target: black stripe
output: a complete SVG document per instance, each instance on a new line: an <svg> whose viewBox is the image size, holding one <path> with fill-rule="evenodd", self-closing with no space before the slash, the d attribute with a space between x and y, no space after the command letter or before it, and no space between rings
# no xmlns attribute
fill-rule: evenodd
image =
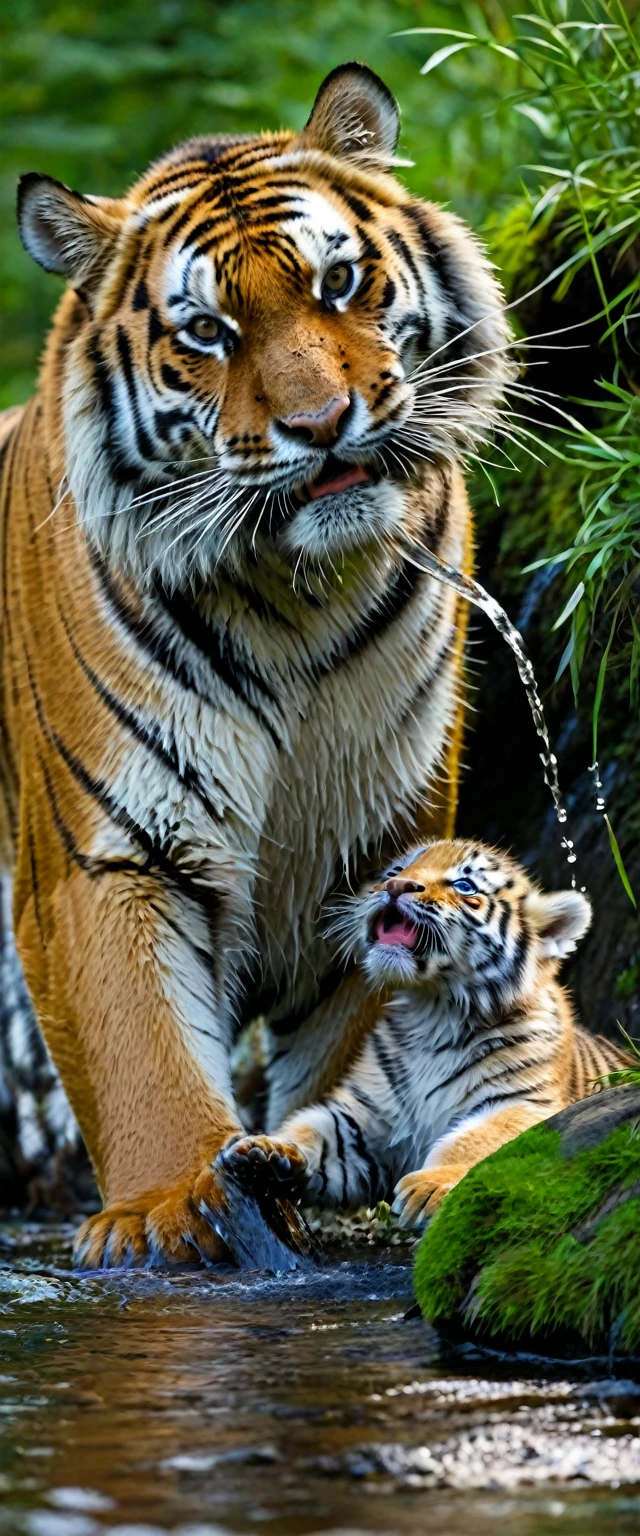
<svg viewBox="0 0 640 1536"><path fill-rule="evenodd" d="M508 1091L504 1091L494 1095L489 1094L478 1104L474 1104L472 1109L462 1116L459 1121L451 1121L447 1129L447 1134L458 1124L468 1117L479 1115L487 1108L495 1108L508 1103L516 1097L526 1102L535 1099L535 1104L542 1107L551 1106L552 1101L550 1096L540 1096L538 1089L529 1087L525 1088L517 1086ZM545 1117L541 1114L541 1119Z"/></svg>
<svg viewBox="0 0 640 1536"><path fill-rule="evenodd" d="M99 344L97 332L89 335L88 346L88 354L92 367L93 377L101 411L105 422L105 443L109 456L112 476L116 483L122 485L138 479L139 471L126 457L118 442L116 427L113 377Z"/></svg>
<svg viewBox="0 0 640 1536"><path fill-rule="evenodd" d="M183 378L179 372L169 364L163 363L161 366L160 373L162 381L166 387L179 392L190 393L192 388L190 381Z"/></svg>
<svg viewBox="0 0 640 1536"><path fill-rule="evenodd" d="M362 223L367 223L371 222L373 215L371 209L358 197L352 192L346 190L343 186L332 184L332 189L344 202Z"/></svg>
<svg viewBox="0 0 640 1536"><path fill-rule="evenodd" d="M147 857L146 868L133 864L137 872L150 873L155 868L186 894L210 915L219 910L220 900L219 893L213 888L199 885L175 864L160 842L148 833L113 796L104 781L91 775L84 765L46 718L43 705L33 678L28 657L26 657L27 672L38 719L45 738L56 751L83 792L97 803L110 821L124 831ZM65 848L77 864L86 857L79 854L70 831L66 829L58 812L61 827L64 831ZM87 861L86 867L95 866L96 860ZM55 800L51 785L52 807Z"/></svg>
<svg viewBox="0 0 640 1536"><path fill-rule="evenodd" d="M327 1186L326 1162L328 1150L327 1143L323 1136L322 1149L319 1166L318 1165L317 1175L320 1179L321 1183L321 1187L318 1193L320 1197L324 1196Z"/></svg>
<svg viewBox="0 0 640 1536"><path fill-rule="evenodd" d="M134 292L132 300L132 308L137 311L143 310L148 308L150 302L148 289L144 278L140 278L137 283Z"/></svg>
<svg viewBox="0 0 640 1536"><path fill-rule="evenodd" d="M197 797L208 815L218 822L223 821L223 813L213 804L195 767L188 763L181 767L173 735L167 728L161 733L159 725L150 730L140 719L98 676L79 651L64 614L59 612L77 663L101 700L122 725L166 768L172 771L185 788ZM168 738L168 746L163 743L162 735ZM222 787L216 778L216 786L222 791Z"/></svg>
<svg viewBox="0 0 640 1536"><path fill-rule="evenodd" d="M409 220L420 241L424 256L430 266L434 268L439 280L444 295L450 299L460 313L458 318L462 319L464 315L463 301L465 296L454 279L452 264L447 261L445 250L429 227L424 209L417 203L408 203L402 210L404 217ZM455 315L448 316L447 334L449 334L452 320L456 319Z"/></svg>
<svg viewBox="0 0 640 1536"><path fill-rule="evenodd" d="M199 687L191 669L186 666L177 655L175 641L170 637L162 633L149 617L138 613L131 607L116 584L106 563L96 549L89 543L88 548L92 565L104 598L122 624L146 653L172 680L187 691L192 692L198 697L211 702L208 694Z"/></svg>
<svg viewBox="0 0 640 1536"><path fill-rule="evenodd" d="M405 611L418 588L427 585L423 574L412 561L405 560L394 572L386 589L377 598L368 614L357 620L351 633L342 640L339 654L317 661L314 666L318 676L333 672L356 656L362 653L372 641L380 639Z"/></svg>
<svg viewBox="0 0 640 1536"><path fill-rule="evenodd" d="M423 703L440 677L447 664L451 661L455 646L456 638L456 629L454 624L451 629L439 652L436 662L422 679L418 687L410 700L405 712L396 726L396 735L400 734L407 724L413 717L418 706Z"/></svg>
<svg viewBox="0 0 640 1536"><path fill-rule="evenodd" d="M88 865L94 861L86 860L86 856L80 854L71 832L64 821L60 812L48 767L41 753L39 753L39 761L45 784L47 795L55 826L69 861L86 870Z"/></svg>
<svg viewBox="0 0 640 1536"><path fill-rule="evenodd" d="M342 1170L342 1191L340 1203L344 1206L346 1202L347 1175L346 1170L344 1141L339 1122L339 1114L329 1105L328 1110L334 1123L338 1157Z"/></svg>
<svg viewBox="0 0 640 1536"><path fill-rule="evenodd" d="M280 224L283 218L282 212L266 214L255 220L244 221L240 218L238 210L233 217L233 224L238 225L244 222L250 222L252 245L254 249L261 248L260 236L261 231ZM198 244L198 254L205 255L215 246L219 237L215 236ZM287 221L303 219L306 215L306 210L289 209L286 213Z"/></svg>
<svg viewBox="0 0 640 1536"><path fill-rule="evenodd" d="M40 895L39 880L36 862L31 822L28 820L26 832L31 879L31 884L34 906L34 911L43 949L48 948L42 924L40 908Z"/></svg>
<svg viewBox="0 0 640 1536"><path fill-rule="evenodd" d="M136 378L133 363L129 339L122 325L118 325L116 335L116 345L126 385L135 432L136 444L142 457L148 459L152 459L154 455L154 448L143 424L138 399Z"/></svg>
<svg viewBox="0 0 640 1536"><path fill-rule="evenodd" d="M404 1091L403 1072L396 1070L396 1063L392 1062L381 1035L379 1028L375 1028L371 1036L372 1045L380 1067L391 1086L393 1091L398 1099L402 1100Z"/></svg>
<svg viewBox="0 0 640 1536"><path fill-rule="evenodd" d="M369 1197L372 1202L377 1197L381 1183L380 1170L378 1165L368 1149L361 1128L343 1107L341 1113L342 1119L349 1127L352 1133L356 1150L358 1155L368 1171L368 1187Z"/></svg>
<svg viewBox="0 0 640 1536"><path fill-rule="evenodd" d="M387 238L394 249L404 262L410 271L418 287L422 291L422 285L421 275L412 251L403 236L396 230L388 227L385 232Z"/></svg>
<svg viewBox="0 0 640 1536"><path fill-rule="evenodd" d="M186 640L195 647L230 691L255 713L279 748L282 741L265 710L254 698L254 693L260 693L266 701L280 708L277 696L267 681L252 667L240 661L232 649L228 637L210 625L198 610L178 591L167 592L158 581L155 587L155 593L163 608Z"/></svg>

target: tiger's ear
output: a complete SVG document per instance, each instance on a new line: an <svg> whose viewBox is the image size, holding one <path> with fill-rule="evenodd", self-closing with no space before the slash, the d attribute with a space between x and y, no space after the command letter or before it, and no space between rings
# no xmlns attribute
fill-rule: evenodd
<svg viewBox="0 0 640 1536"><path fill-rule="evenodd" d="M527 911L540 940L542 953L545 957L562 959L575 950L577 944L587 931L592 920L592 908L585 895L575 890L565 890L548 894L532 891L527 901Z"/></svg>
<svg viewBox="0 0 640 1536"><path fill-rule="evenodd" d="M98 278L108 263L124 220L124 204L116 199L87 197L68 188L53 178L43 174L29 173L19 179L17 210L19 233L27 253L46 270L64 276L73 286L78 287Z"/></svg>
<svg viewBox="0 0 640 1536"><path fill-rule="evenodd" d="M311 114L301 136L305 148L315 149L348 161L365 169L384 169L393 163L399 134L400 123L398 106L393 96L381 79L366 66L349 62L334 69L320 86Z"/></svg>

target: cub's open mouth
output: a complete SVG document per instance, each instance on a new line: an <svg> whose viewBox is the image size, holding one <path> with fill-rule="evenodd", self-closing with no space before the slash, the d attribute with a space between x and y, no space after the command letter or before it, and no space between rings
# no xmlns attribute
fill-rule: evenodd
<svg viewBox="0 0 640 1536"><path fill-rule="evenodd" d="M347 490L359 485L375 483L376 477L370 470L363 465L348 464L338 459L334 454L329 454L320 474L313 482L309 482L298 488L296 498L299 506L324 497L342 493Z"/></svg>
<svg viewBox="0 0 640 1536"><path fill-rule="evenodd" d="M402 946L413 950L417 943L419 935L418 925L405 916L394 904L390 903L373 921L372 942L388 946Z"/></svg>

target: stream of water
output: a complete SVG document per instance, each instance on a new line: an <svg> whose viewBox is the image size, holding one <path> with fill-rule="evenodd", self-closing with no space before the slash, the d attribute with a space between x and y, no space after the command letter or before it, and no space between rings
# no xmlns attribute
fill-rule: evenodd
<svg viewBox="0 0 640 1536"><path fill-rule="evenodd" d="M546 1371L526 1360L439 1359L436 1337L420 1319L402 1320L411 1302L410 1249L365 1250L280 1279L228 1271L78 1275L68 1271L69 1231L17 1224L0 1227L0 1532L5 1536L237 1536L309 1536L324 1531L340 1536L419 1536L578 1536L631 1536L640 1521L640 1387L610 1382L605 1363L585 1374L579 1366Z"/></svg>
<svg viewBox="0 0 640 1536"><path fill-rule="evenodd" d="M442 561L424 545L411 540L411 547L415 552L407 555L418 567L441 582L452 587L467 600L484 612L504 639L514 655L519 675L525 690L535 729L541 745L540 757L543 765L544 779L550 790L558 823L562 828L567 824L567 813L563 801L558 776L557 759L552 749L542 702L534 670L522 636L502 606L474 579ZM570 867L576 864L575 844L564 832L561 837L561 846ZM602 789L597 762L594 766L597 791ZM605 801L598 795L596 809L604 813ZM571 870L571 886L576 887L575 871Z"/></svg>

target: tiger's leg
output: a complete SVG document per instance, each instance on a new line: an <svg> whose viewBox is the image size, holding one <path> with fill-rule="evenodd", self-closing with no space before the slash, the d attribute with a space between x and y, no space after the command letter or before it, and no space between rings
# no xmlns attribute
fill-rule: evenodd
<svg viewBox="0 0 640 1536"><path fill-rule="evenodd" d="M402 1177L396 1186L393 1210L399 1217L401 1226L413 1226L425 1221L434 1213L446 1195L465 1175L474 1166L502 1146L561 1107L560 1103L550 1105L547 1101L543 1104L533 1102L500 1110L475 1122L469 1121L450 1134L442 1137L435 1143L423 1168Z"/></svg>
<svg viewBox="0 0 640 1536"><path fill-rule="evenodd" d="M259 1182L263 1188L279 1189L308 1203L331 1207L356 1208L364 1203L372 1204L387 1192L388 1182L379 1146L381 1126L373 1104L368 1106L352 1097L349 1078L343 1089L338 1088L326 1103L312 1106L293 1115L272 1135L242 1134L232 1138L220 1154L218 1162L249 1190Z"/></svg>
<svg viewBox="0 0 640 1536"><path fill-rule="evenodd" d="M106 1209L83 1224L76 1241L76 1261L91 1267L203 1258L214 1261L227 1255L210 1222L221 1195L210 1164L227 1137L240 1127L231 1097L226 1032L219 1008L222 976L213 981L207 953L208 925L195 902L159 876L106 864L88 870L77 865L48 892L45 867L27 882L23 870L15 898L17 944L41 1025L92 1158Z"/></svg>
<svg viewBox="0 0 640 1536"><path fill-rule="evenodd" d="M340 1084L325 1096L324 1102L294 1111L271 1135L242 1134L231 1139L220 1155L220 1162L247 1187L288 1185L290 1194L326 1206L356 1207L365 1202L370 1204L388 1194L398 1170L398 1156L393 1132L406 1114L402 1072L397 1076L394 1066L394 1032L382 1014L374 1023L375 1013L372 1009L366 1035Z"/></svg>

